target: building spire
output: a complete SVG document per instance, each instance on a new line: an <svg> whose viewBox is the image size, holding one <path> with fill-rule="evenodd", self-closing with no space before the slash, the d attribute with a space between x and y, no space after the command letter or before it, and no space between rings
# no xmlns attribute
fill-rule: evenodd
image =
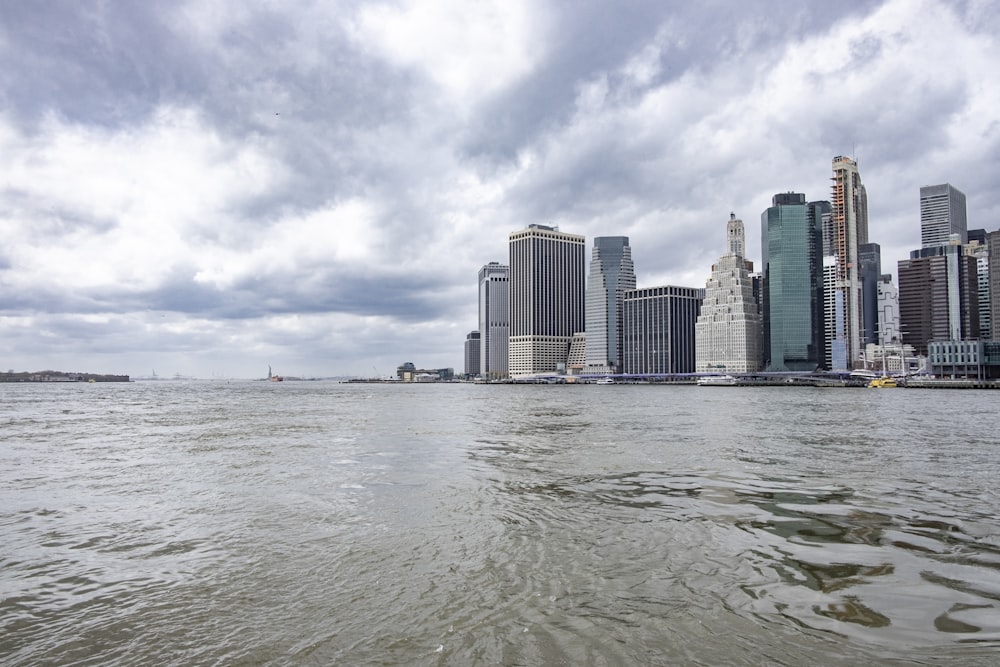
<svg viewBox="0 0 1000 667"><path fill-rule="evenodd" d="M745 256L745 235L744 226L742 220L736 218L735 213L731 212L730 219L727 223L727 241L726 254L734 255L741 258Z"/></svg>

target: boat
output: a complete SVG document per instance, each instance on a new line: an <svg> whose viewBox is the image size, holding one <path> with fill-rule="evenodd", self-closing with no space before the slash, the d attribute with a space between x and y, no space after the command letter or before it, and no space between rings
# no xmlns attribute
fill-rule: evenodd
<svg viewBox="0 0 1000 667"><path fill-rule="evenodd" d="M267 379L272 382L283 382L284 378L279 375L273 375L271 367L269 364L268 369L268 374Z"/></svg>
<svg viewBox="0 0 1000 667"><path fill-rule="evenodd" d="M870 388L896 388L899 386L894 378L890 376L883 376L881 377L877 377L871 380L867 386Z"/></svg>
<svg viewBox="0 0 1000 667"><path fill-rule="evenodd" d="M730 375L711 375L700 377L696 380L698 386L736 386L738 382L737 378Z"/></svg>
<svg viewBox="0 0 1000 667"><path fill-rule="evenodd" d="M611 376L606 376L602 378L597 380L595 384L603 385L616 384L615 380Z"/></svg>

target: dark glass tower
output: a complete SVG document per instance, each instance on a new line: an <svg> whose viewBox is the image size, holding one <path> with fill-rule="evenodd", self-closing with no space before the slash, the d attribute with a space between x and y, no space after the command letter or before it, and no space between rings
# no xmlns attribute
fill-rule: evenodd
<svg viewBox="0 0 1000 667"><path fill-rule="evenodd" d="M866 344L879 344L878 305L878 284L882 275L880 253L880 246L876 243L859 244L859 271L862 287L862 341Z"/></svg>
<svg viewBox="0 0 1000 667"><path fill-rule="evenodd" d="M766 369L772 371L811 371L825 364L823 313L822 215L821 207L806 203L804 194L790 192L774 195L771 206L762 215L764 360Z"/></svg>

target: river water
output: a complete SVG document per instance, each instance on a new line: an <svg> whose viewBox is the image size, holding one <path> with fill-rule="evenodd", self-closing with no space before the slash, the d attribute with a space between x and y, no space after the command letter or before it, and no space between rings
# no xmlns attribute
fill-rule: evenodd
<svg viewBox="0 0 1000 667"><path fill-rule="evenodd" d="M981 391L631 386L348 385L329 382L152 382L126 384L0 385L0 664L11 665L720 665L997 664L1000 660L1000 437L996 416L1000 392Z"/></svg>

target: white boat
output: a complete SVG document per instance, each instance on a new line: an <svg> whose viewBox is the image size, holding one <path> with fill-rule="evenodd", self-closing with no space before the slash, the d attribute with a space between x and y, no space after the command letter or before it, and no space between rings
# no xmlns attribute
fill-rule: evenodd
<svg viewBox="0 0 1000 667"><path fill-rule="evenodd" d="M700 386L736 386L738 382L736 378L730 375L711 375L697 378L697 384Z"/></svg>
<svg viewBox="0 0 1000 667"><path fill-rule="evenodd" d="M598 380L594 383L597 384L602 385L615 384L615 380L610 376L606 376Z"/></svg>

